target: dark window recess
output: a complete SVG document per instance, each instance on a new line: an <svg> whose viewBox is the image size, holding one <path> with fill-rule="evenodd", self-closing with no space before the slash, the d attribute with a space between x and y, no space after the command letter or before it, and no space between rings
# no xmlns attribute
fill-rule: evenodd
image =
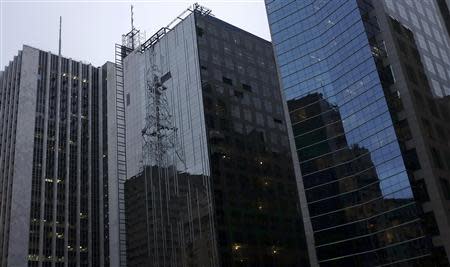
<svg viewBox="0 0 450 267"><path fill-rule="evenodd" d="M427 104L429 108L432 115L437 118L440 118L439 113L437 107L435 103L432 99L428 98L427 99Z"/></svg>
<svg viewBox="0 0 450 267"><path fill-rule="evenodd" d="M446 143L447 141L447 135L444 129L440 124L436 124L435 126L437 134L437 135L439 139L442 143Z"/></svg>
<svg viewBox="0 0 450 267"><path fill-rule="evenodd" d="M414 195L417 201L421 203L426 202L430 200L426 185L424 180L422 179L413 182L413 189Z"/></svg>
<svg viewBox="0 0 450 267"><path fill-rule="evenodd" d="M217 115L225 115L227 110L227 108L225 102L224 102L220 100L218 100L216 106L216 111Z"/></svg>
<svg viewBox="0 0 450 267"><path fill-rule="evenodd" d="M444 104L440 104L440 110L443 117L446 121L450 121L450 109Z"/></svg>
<svg viewBox="0 0 450 267"><path fill-rule="evenodd" d="M242 88L247 91L251 92L252 91L252 87L251 86L246 84L242 84Z"/></svg>
<svg viewBox="0 0 450 267"><path fill-rule="evenodd" d="M213 106L211 98L207 97L204 97L204 106L206 110L211 110Z"/></svg>
<svg viewBox="0 0 450 267"><path fill-rule="evenodd" d="M227 131L231 130L230 129L230 124L229 120L223 119L221 119L220 122L220 130Z"/></svg>
<svg viewBox="0 0 450 267"><path fill-rule="evenodd" d="M431 91L430 88L427 76L426 75L422 70L419 70L418 72L418 76L421 82L422 87L425 91L429 92Z"/></svg>
<svg viewBox="0 0 450 267"><path fill-rule="evenodd" d="M170 79L172 76L171 77L171 73L170 71L168 72L161 77L161 83L163 83Z"/></svg>
<svg viewBox="0 0 450 267"><path fill-rule="evenodd" d="M403 110L404 109L400 94L398 91L397 91L387 94L386 95L387 100L389 108L393 111L395 112L399 112Z"/></svg>
<svg viewBox="0 0 450 267"><path fill-rule="evenodd" d="M448 151L446 151L444 155L445 155L445 160L447 164L447 167L450 171L450 152Z"/></svg>
<svg viewBox="0 0 450 267"><path fill-rule="evenodd" d="M128 107L130 104L130 95L128 92L126 96L126 101Z"/></svg>
<svg viewBox="0 0 450 267"><path fill-rule="evenodd" d="M379 69L379 74L381 78L381 82L385 85L387 86L392 85L395 81L393 71L390 65L387 66Z"/></svg>
<svg viewBox="0 0 450 267"><path fill-rule="evenodd" d="M233 83L231 79L223 76L222 81L223 79L223 83L227 84L232 85Z"/></svg>
<svg viewBox="0 0 450 267"><path fill-rule="evenodd" d="M212 130L215 129L215 122L213 117L209 115L206 115L205 118L206 125L208 129Z"/></svg>
<svg viewBox="0 0 450 267"><path fill-rule="evenodd" d="M450 200L450 184L448 180L444 178L440 177L440 182L444 196L446 200Z"/></svg>
<svg viewBox="0 0 450 267"><path fill-rule="evenodd" d="M442 169L443 167L443 162L440 155L439 151L436 148L432 147L431 150L432 158L435 166L438 168Z"/></svg>
<svg viewBox="0 0 450 267"><path fill-rule="evenodd" d="M403 34L402 28L403 30L403 28L400 23L396 20L392 18L391 19L391 23L395 31L400 34Z"/></svg>
<svg viewBox="0 0 450 267"><path fill-rule="evenodd" d="M395 124L395 128L397 135L400 140L405 141L410 140L412 137L411 131L409 127L408 121L405 119L400 121Z"/></svg>
<svg viewBox="0 0 450 267"><path fill-rule="evenodd" d="M421 165L420 165L416 151L416 149L411 149L404 152L404 159L406 167L408 170L415 171L421 169Z"/></svg>
<svg viewBox="0 0 450 267"><path fill-rule="evenodd" d="M239 98L243 98L244 96L243 92L242 92L235 90L234 92L234 96L238 97Z"/></svg>
<svg viewBox="0 0 450 267"><path fill-rule="evenodd" d="M434 135L432 127L430 122L427 120L423 118L422 117L422 121L424 129L425 134L428 138L433 139L434 139Z"/></svg>
<svg viewBox="0 0 450 267"><path fill-rule="evenodd" d="M437 225L435 217L433 212L428 212L423 214L423 222L426 232L432 236L439 235L439 229Z"/></svg>
<svg viewBox="0 0 450 267"><path fill-rule="evenodd" d="M440 246L441 247L433 247L432 252L433 263L434 265L432 266L448 266L448 258L444 247Z"/></svg>
<svg viewBox="0 0 450 267"><path fill-rule="evenodd" d="M203 70L207 70L207 67L203 65L201 65L201 69Z"/></svg>
<svg viewBox="0 0 450 267"><path fill-rule="evenodd" d="M415 42L414 35L411 30L408 29L404 27L405 28L403 28L409 41L412 43L414 43Z"/></svg>
<svg viewBox="0 0 450 267"><path fill-rule="evenodd" d="M411 48L411 53L413 57L417 64L419 64L421 66L422 64L420 54L418 50L414 47L415 48Z"/></svg>
<svg viewBox="0 0 450 267"><path fill-rule="evenodd" d="M212 92L212 88L211 84L210 84L207 82L203 82L202 85L203 91L204 91L208 93Z"/></svg>
<svg viewBox="0 0 450 267"><path fill-rule="evenodd" d="M413 83L417 85L418 83L417 76L413 68L407 64L404 64L405 68L407 73L408 79L409 80Z"/></svg>
<svg viewBox="0 0 450 267"><path fill-rule="evenodd" d="M397 38L397 41L398 47L400 51L401 52L405 55L409 54L408 53L408 51L406 43L399 38Z"/></svg>
<svg viewBox="0 0 450 267"><path fill-rule="evenodd" d="M197 34L198 36L202 37L204 33L204 29L198 26L196 26Z"/></svg>
<svg viewBox="0 0 450 267"><path fill-rule="evenodd" d="M275 118L273 118L274 122L277 123L282 124L282 120Z"/></svg>
<svg viewBox="0 0 450 267"><path fill-rule="evenodd" d="M418 110L423 112L425 107L425 103L424 99L420 93L418 91L414 90L413 91L414 97L416 105L416 107Z"/></svg>

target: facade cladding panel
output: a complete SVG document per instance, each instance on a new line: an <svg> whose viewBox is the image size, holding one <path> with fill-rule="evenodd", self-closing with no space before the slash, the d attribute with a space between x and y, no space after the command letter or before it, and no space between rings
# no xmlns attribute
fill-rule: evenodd
<svg viewBox="0 0 450 267"><path fill-rule="evenodd" d="M382 5L373 5L368 1L343 0L331 1L267 1L266 6L281 80L292 130L293 143L297 152L294 156L298 162L297 174L299 178L300 198L306 200L308 205L302 207L312 265L328 266L448 266L448 262L432 256L430 237L437 229L434 217L424 213L420 205L427 197L427 190L417 176L420 166L416 149L403 141L408 124L403 119L414 116L410 109L409 96L398 79L402 70L398 65L399 60L393 50L385 51L392 39L391 27L399 27L404 36L411 36L411 31L399 25L385 14ZM418 53L412 36L407 48ZM422 64L416 62L414 70L424 72Z"/></svg>
<svg viewBox="0 0 450 267"><path fill-rule="evenodd" d="M108 234L104 234L102 226L108 224L108 217L102 215L109 213L103 210L103 205L100 199L108 195L100 190L103 186L101 176L104 172L100 167L102 156L100 152L100 132L106 131L99 122L102 118L99 108L103 97L100 86L102 82L100 69L27 46L24 46L18 57L6 68L2 78L2 114L9 114L2 117L2 129L10 132L2 132L2 146L2 195L1 203L2 235L1 266L108 266L109 257L104 248L104 242L108 242Z"/></svg>
<svg viewBox="0 0 450 267"><path fill-rule="evenodd" d="M191 266L308 266L308 262L294 174L272 50L270 43L210 16L194 12L181 22L144 53L136 51L125 57L125 90L127 101L127 144L128 169L130 178L126 183L127 253L127 266L144 266L150 262L155 265ZM172 121L168 125L175 125L177 133L173 147L167 150L161 162L155 159L154 150L146 150L142 136L142 129L146 124L144 111L154 115L146 88L146 72L150 78L155 74L164 78L165 93L160 97L167 99Z"/></svg>

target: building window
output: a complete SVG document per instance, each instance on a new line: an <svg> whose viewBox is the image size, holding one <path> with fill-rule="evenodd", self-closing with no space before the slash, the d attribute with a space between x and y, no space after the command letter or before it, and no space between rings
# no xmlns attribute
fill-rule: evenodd
<svg viewBox="0 0 450 267"><path fill-rule="evenodd" d="M447 137L444 129L441 125L437 124L435 126L437 134L438 137L441 142L445 144L447 141Z"/></svg>
<svg viewBox="0 0 450 267"><path fill-rule="evenodd" d="M433 139L434 139L433 129L432 128L431 123L427 120L422 118L422 121L424 129L425 134L428 138Z"/></svg>
<svg viewBox="0 0 450 267"><path fill-rule="evenodd" d="M426 75L423 71L419 70L418 72L418 76L421 82L422 86L422 88L429 92L430 92L430 89L428 79Z"/></svg>
<svg viewBox="0 0 450 267"><path fill-rule="evenodd" d="M275 118L273 118L273 120L275 123L282 124L282 120Z"/></svg>
<svg viewBox="0 0 450 267"><path fill-rule="evenodd" d="M413 183L413 189L415 197L418 202L422 203L426 202L430 200L426 185L424 179L419 179L421 180L415 181Z"/></svg>
<svg viewBox="0 0 450 267"><path fill-rule="evenodd" d="M446 151L444 155L445 155L445 160L447 164L447 167L450 171L450 152L448 151Z"/></svg>
<svg viewBox="0 0 450 267"><path fill-rule="evenodd" d="M251 92L252 91L252 87L251 86L246 84L242 84L242 88L247 91Z"/></svg>
<svg viewBox="0 0 450 267"><path fill-rule="evenodd" d="M425 227L427 233L433 236L439 235L439 229L437 225L435 217L433 212L426 212L428 213L424 213L423 218L424 227Z"/></svg>
<svg viewBox="0 0 450 267"><path fill-rule="evenodd" d="M432 115L437 118L439 118L440 117L438 112L437 107L434 101L433 100L428 98L427 101L428 106Z"/></svg>
<svg viewBox="0 0 450 267"><path fill-rule="evenodd" d="M238 98L242 99L244 96L243 92L242 92L235 90L234 91L234 96L236 96Z"/></svg>
<svg viewBox="0 0 450 267"><path fill-rule="evenodd" d="M204 32L203 28L202 28L198 26L196 27L197 31L197 35L201 37L203 36Z"/></svg>
<svg viewBox="0 0 450 267"><path fill-rule="evenodd" d="M422 96L418 91L414 90L413 92L416 104L419 110L423 110L424 105L425 107L425 102Z"/></svg>
<svg viewBox="0 0 450 267"><path fill-rule="evenodd" d="M417 154L415 149L412 149L405 151L404 156L405 164L407 169L413 171L415 171L421 169L421 166L419 162Z"/></svg>
<svg viewBox="0 0 450 267"><path fill-rule="evenodd" d="M224 76L222 77L223 83L230 85L233 85L232 79L228 78Z"/></svg>
<svg viewBox="0 0 450 267"><path fill-rule="evenodd" d="M434 164L436 167L441 169L443 168L443 164L439 151L433 147L432 146L431 151L432 157Z"/></svg>
<svg viewBox="0 0 450 267"><path fill-rule="evenodd" d="M413 68L407 64L404 64L407 74L409 80L413 83L417 85L418 83L417 76Z"/></svg>
<svg viewBox="0 0 450 267"><path fill-rule="evenodd" d="M450 185L448 180L444 178L441 177L440 180L441 187L444 195L444 197L446 200L450 200Z"/></svg>
<svg viewBox="0 0 450 267"><path fill-rule="evenodd" d="M434 266L448 266L448 258L444 247L440 246L441 247L434 247L432 253L433 253L432 256L434 260L435 258L436 265Z"/></svg>
<svg viewBox="0 0 450 267"><path fill-rule="evenodd" d="M395 127L397 134L398 138L403 141L406 141L411 139L412 137L411 131L409 127L408 121L405 119L396 123Z"/></svg>
<svg viewBox="0 0 450 267"><path fill-rule="evenodd" d="M203 82L202 84L202 88L204 92L209 93L213 92L212 91L212 87L211 84L210 84L207 82Z"/></svg>
<svg viewBox="0 0 450 267"><path fill-rule="evenodd" d="M402 35L403 33L402 29L402 25L396 20L392 18L391 19L391 23L394 29L398 34Z"/></svg>

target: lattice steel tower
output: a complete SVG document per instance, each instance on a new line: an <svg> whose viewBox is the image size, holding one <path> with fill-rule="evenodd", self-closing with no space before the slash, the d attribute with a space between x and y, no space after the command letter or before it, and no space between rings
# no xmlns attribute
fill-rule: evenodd
<svg viewBox="0 0 450 267"><path fill-rule="evenodd" d="M166 92L168 88L163 83L170 78L170 72L162 76L155 62L154 48L150 46L146 64L146 78L145 121L145 125L141 132L144 140L143 161L146 166L156 165L162 167L168 167L171 163L171 159L168 158L169 152L174 149L176 153L177 128L173 124L173 117L170 111ZM178 152L177 154L181 160Z"/></svg>

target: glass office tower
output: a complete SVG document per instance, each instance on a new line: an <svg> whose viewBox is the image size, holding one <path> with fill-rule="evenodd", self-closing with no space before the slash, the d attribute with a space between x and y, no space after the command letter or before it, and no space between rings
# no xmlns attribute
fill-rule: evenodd
<svg viewBox="0 0 450 267"><path fill-rule="evenodd" d="M261 266L309 266L301 220L297 190L286 126L272 48L269 42L215 18L198 6L193 10L188 10L175 25L161 30L124 58L124 66L127 131L127 174L129 178L125 183L125 193L127 236L127 266Z"/></svg>
<svg viewBox="0 0 450 267"><path fill-rule="evenodd" d="M411 104L410 98L414 91L404 76L408 69L398 62L405 57L415 62L409 63L422 81L416 83L417 90L426 90L429 86L414 39L414 33L384 12L384 2L345 0L321 1L310 0L295 1L277 1L265 0L281 82L291 125L291 144L296 150L293 156L297 162L296 173L298 180L300 202L308 203L302 207L309 252L312 265L329 266L449 266L443 250L434 249L445 242L445 224L440 239L435 238L438 227L434 215L423 211L427 209L443 210L442 206L429 207L428 193L444 197L427 185L434 183L433 175L422 177L430 167L425 162L432 161L433 153L423 149L424 128L415 121L419 113L415 111L419 105ZM430 106L440 105L444 117L446 108L441 102L448 103L448 98L441 98L428 92ZM399 34L406 45L402 48L395 47L392 41ZM410 57L397 55L397 50L412 51ZM442 171L440 175L446 177L447 173Z"/></svg>

